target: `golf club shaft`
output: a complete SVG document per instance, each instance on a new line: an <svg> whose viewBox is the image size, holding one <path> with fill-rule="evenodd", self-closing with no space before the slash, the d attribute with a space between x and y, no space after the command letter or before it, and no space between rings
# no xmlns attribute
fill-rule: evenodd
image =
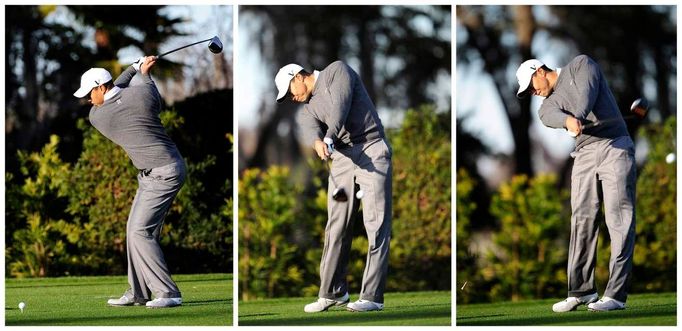
<svg viewBox="0 0 682 331"><path fill-rule="evenodd" d="M615 118L610 118L589 123L582 126L582 129L588 129L605 124L616 122L620 121L621 119L620 117L613 117ZM633 115L623 116L621 120L627 120L635 117Z"/></svg>
<svg viewBox="0 0 682 331"><path fill-rule="evenodd" d="M211 40L213 38L208 38L208 39L200 41L183 46L172 50L161 54L156 56L158 58L160 58L164 56L182 49Z"/></svg>
<svg viewBox="0 0 682 331"><path fill-rule="evenodd" d="M329 177L332 182L335 188L339 186L336 183L332 174L331 166L330 163L331 163L330 158L327 158L326 162L328 171L329 173Z"/></svg>

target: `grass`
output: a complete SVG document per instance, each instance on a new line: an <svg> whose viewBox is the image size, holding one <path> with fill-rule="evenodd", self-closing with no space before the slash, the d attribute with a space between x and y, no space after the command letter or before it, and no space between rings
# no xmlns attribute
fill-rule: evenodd
<svg viewBox="0 0 682 331"><path fill-rule="evenodd" d="M456 324L460 326L527 325L568 325L572 326L585 325L597 326L601 325L616 326L675 326L677 313L676 308L676 293L659 293L655 294L635 294L629 295L625 310L606 312L589 312L584 305L579 307L577 311L569 312L560 314L552 312L551 306L559 300L553 299L512 303L508 302L489 304L479 304L457 305L456 316Z"/></svg>
<svg viewBox="0 0 682 331"><path fill-rule="evenodd" d="M175 308L161 309L148 309L143 306L119 307L111 307L106 304L107 299L120 297L127 287L127 276L42 278L26 279L5 279L5 323L9 326L21 326L25 325L40 326L72 325L87 326L106 326L157 325L176 326L183 325L206 326L210 325L225 326L232 326L232 274L206 274L202 275L173 275L183 295L183 305ZM19 310L18 305L22 301L27 304L23 313Z"/></svg>
<svg viewBox="0 0 682 331"><path fill-rule="evenodd" d="M386 293L384 311L362 312L350 312L342 308L335 307L325 312L317 313L305 313L302 308L316 299L312 297L300 298L281 298L239 302L239 319L238 324L242 326L255 325L265 326L276 325L286 326L297 325L332 325L336 326L355 325L361 326L380 325L411 325L418 326L443 325L447 326L451 325L451 292L447 291L439 292L422 292ZM351 301L357 300L357 297L351 296Z"/></svg>

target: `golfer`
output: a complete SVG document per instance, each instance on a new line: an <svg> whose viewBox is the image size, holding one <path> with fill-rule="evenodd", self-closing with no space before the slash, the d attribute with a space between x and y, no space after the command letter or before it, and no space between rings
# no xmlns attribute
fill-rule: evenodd
<svg viewBox="0 0 682 331"><path fill-rule="evenodd" d="M162 104L160 95L150 75L150 71L157 59L152 56L142 58L134 65L129 67L113 82L109 72L101 68L91 68L82 75L80 88L73 95L79 98L89 95L93 106L89 113L90 122L103 135L124 149L134 165L139 171L137 178L139 186L128 218L126 235L127 239L128 276L129 288L120 299L110 299L107 304L114 306L145 305L150 308L158 308L179 306L182 302L180 291L171 277L159 243L159 238L165 217L173 201L184 182L186 174L185 163L176 146L167 135L160 121L159 114ZM141 85L128 85L136 74L141 79Z"/></svg>
<svg viewBox="0 0 682 331"><path fill-rule="evenodd" d="M274 79L279 93L276 99L279 104L285 99L305 104L297 115L297 120L307 142L311 144L318 156L324 161L331 157L332 162L328 191L328 219L325 231L325 240L320 266L320 287L318 300L305 306L304 311L309 313L325 311L330 307L347 305L347 309L353 311L370 311L383 309L387 273L391 227L392 195L392 165L391 160L392 152L385 137L383 127L376 110L356 72L343 62L336 61L321 71L306 72L299 64L289 64L281 68ZM368 251L359 300L349 304L348 284L346 277L352 238L352 217L358 209L362 200L363 220L369 243ZM333 192L338 189L347 195L335 200Z"/></svg>
<svg viewBox="0 0 682 331"><path fill-rule="evenodd" d="M516 96L522 98L529 94L544 97L538 114L544 125L553 128L566 129L575 139L575 148L571 155L574 159L571 182L571 205L572 209L570 241L568 255L568 298L553 305L553 312L566 312L574 310L581 304L587 304L589 310L606 311L625 309L635 241L635 196L636 174L634 146L606 80L598 64L586 55L576 57L563 68L552 70L536 59L523 62L518 69L516 75L520 86ZM595 280L595 271L598 231L598 217L603 203L605 220L611 240L611 253L609 267L609 278L604 294L599 301ZM622 120L583 130L581 126L591 122L618 117Z"/></svg>

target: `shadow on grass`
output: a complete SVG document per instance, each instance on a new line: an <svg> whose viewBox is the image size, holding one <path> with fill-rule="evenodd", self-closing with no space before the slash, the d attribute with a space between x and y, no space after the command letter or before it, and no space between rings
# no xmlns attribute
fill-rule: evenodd
<svg viewBox="0 0 682 331"><path fill-rule="evenodd" d="M105 315L107 316L72 317L67 317L61 318L57 317L39 318L33 318L29 320L20 320L6 321L6 326L46 326L69 325L92 326L98 325L115 326L147 326L161 323L166 319L170 320L168 324L176 324L179 316L185 316L190 317L196 314L196 311L188 311L184 312L179 308L169 308L165 314L155 314L149 309L142 307L140 309L145 311L145 313L135 314L128 313L124 315L117 316Z"/></svg>
<svg viewBox="0 0 682 331"><path fill-rule="evenodd" d="M239 326L293 326L316 325L366 325L368 321L373 325L396 325L396 321L406 320L407 321L423 319L444 318L450 318L451 312L449 303L442 305L429 305L430 309L421 311L380 311L360 313L345 312L329 314L331 313L310 314L303 317L291 317L273 318L265 320L248 320L244 321L241 319L247 316L253 317L258 316L279 315L281 314L255 314L239 316ZM420 325L407 322L403 325ZM384 324L380 323L383 321L387 322Z"/></svg>
<svg viewBox="0 0 682 331"><path fill-rule="evenodd" d="M207 305L211 305L215 303L223 303L231 305L232 304L232 300L233 299L230 298L226 299L222 299L202 300L195 300L183 302L183 306L194 306Z"/></svg>
<svg viewBox="0 0 682 331"><path fill-rule="evenodd" d="M573 323L595 322L595 325L607 325L603 322L626 319L641 318L664 317L674 317L676 314L676 305L656 305L665 307L665 309L656 312L640 310L628 310L609 312L592 312L586 311L561 314L555 314L546 316L536 317L531 316L525 317L514 316L513 318L509 318L501 319L505 316L511 317L512 315L505 314L482 316L458 317L456 326L512 326L545 325L557 325L555 324L567 325ZM465 320L474 318L478 319L493 316L501 318L498 320L489 320L467 321ZM627 325L651 325L644 322L638 324L635 320L634 323Z"/></svg>
<svg viewBox="0 0 682 331"><path fill-rule="evenodd" d="M67 287L72 287L95 286L106 286L113 285L111 286L122 285L126 285L125 281L112 281L110 282L76 282L70 283L48 284L43 284L34 282L25 284L19 285L6 284L6 289L21 289L25 288L27 289L44 288Z"/></svg>

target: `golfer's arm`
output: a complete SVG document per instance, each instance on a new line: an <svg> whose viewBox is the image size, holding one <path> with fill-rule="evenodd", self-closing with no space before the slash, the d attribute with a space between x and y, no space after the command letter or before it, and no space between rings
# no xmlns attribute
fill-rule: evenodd
<svg viewBox="0 0 682 331"><path fill-rule="evenodd" d="M331 106L329 110L329 117L328 128L324 137L336 140L338 134L346 121L349 114L352 101L353 84L351 76L349 72L350 68L341 62L338 62L338 65L331 78L332 80L328 88L330 95Z"/></svg>
<svg viewBox="0 0 682 331"><path fill-rule="evenodd" d="M133 66L129 66L126 70L124 70L114 82L114 85L123 88L128 87L128 86L133 78L137 72Z"/></svg>
<svg viewBox="0 0 682 331"><path fill-rule="evenodd" d="M309 144L314 147L316 140L322 140L324 136L323 128L321 123L316 119L307 113L308 112L307 108L299 112L296 119L299 129L299 136L305 144Z"/></svg>
<svg viewBox="0 0 682 331"><path fill-rule="evenodd" d="M578 64L579 65L574 76L576 85L578 92L575 102L576 104L575 117L579 119L585 119L592 110L596 102L599 90L600 78L600 72L597 64L588 57L581 54Z"/></svg>
<svg viewBox="0 0 682 331"><path fill-rule="evenodd" d="M547 127L561 129L565 128L566 118L570 115L566 112L562 110L555 104L549 100L545 100L541 106L539 112L539 116L542 123Z"/></svg>

